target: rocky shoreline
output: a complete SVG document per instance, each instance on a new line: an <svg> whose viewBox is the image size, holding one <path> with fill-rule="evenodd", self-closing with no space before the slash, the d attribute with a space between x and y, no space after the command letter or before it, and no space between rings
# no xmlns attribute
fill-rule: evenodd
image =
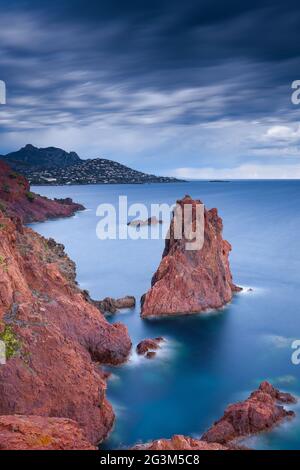
<svg viewBox="0 0 300 470"><path fill-rule="evenodd" d="M0 161L0 211L10 217L17 217L22 223L26 224L34 222L42 222L46 220L62 217L68 217L73 215L77 212L85 209L83 205L75 203L69 198L51 200L34 193L30 191L30 185L27 179L23 176L15 172L4 162Z"/></svg>
<svg viewBox="0 0 300 470"><path fill-rule="evenodd" d="M106 379L101 370L101 364L117 365L125 362L131 349L131 343L126 327L119 323L109 324L99 310L86 299L85 293L77 287L75 265L67 256L63 246L52 239L48 240L22 224L29 218L21 217L29 204L36 208L31 213L35 220L43 220L47 216L57 217L57 207L62 207L68 216L78 207L69 200L61 202L47 200L47 213L38 195L33 202L28 200L29 185L26 179L18 175L11 179L9 166L1 163L1 185L7 195L5 212L0 212L0 339L5 342L7 361L0 368L0 416L0 449L9 447L9 429L22 429L25 435L36 435L39 426L51 429L44 440L40 440L40 448L48 448L54 434L58 435L60 429L67 428L73 432L76 425L91 447L105 439L112 428L115 417L111 404L106 400ZM10 449L14 447L14 437L20 443L15 444L19 448L28 448L24 440L18 440L17 431L11 435L12 443ZM70 448L70 441L61 439L61 448ZM77 448L82 439L72 447ZM79 437L79 430L73 433ZM73 424L65 420L72 420Z"/></svg>
<svg viewBox="0 0 300 470"><path fill-rule="evenodd" d="M83 207L69 199L52 201L31 193L27 179L12 173L8 165L0 163L0 198L2 206L0 210L0 338L6 345L7 363L0 366L0 449L92 450L107 437L113 427L115 416L111 405L106 398L106 382L108 374L102 370L101 365L120 365L127 361L132 347L127 328L120 323L109 324L103 314L104 310L114 312L120 308L132 308L135 304L134 297L93 301L86 291L81 291L76 282L76 266L64 251L64 246L51 239L46 239L24 225L25 222L72 214ZM205 211L205 242L202 250L190 254L185 251L181 242L171 237L167 242L162 261L153 279L152 288L146 295L142 307L142 316L168 314L172 315L184 311L191 312L223 306L238 289L233 283L228 260L230 245L222 237L222 220L218 217L216 209ZM135 450L222 450L241 449L240 441L246 437L269 430L283 421L294 417L294 412L285 409L283 405L297 402L290 394L281 392L266 381L245 400L229 406L222 417L199 439L179 435L135 446ZM159 337L141 341L137 346L137 353L149 359L154 357L165 338ZM187 197L178 202L184 206L187 202L196 205L200 202Z"/></svg>
<svg viewBox="0 0 300 470"><path fill-rule="evenodd" d="M243 401L228 406L225 411L223 417L212 425L210 429L199 439L178 435L173 436L171 439L161 439L145 444L140 444L134 447L135 450L238 450L243 449L242 443L242 439L264 432L269 431L278 425L284 420L294 418L295 412L286 410L281 404L296 404L296 399L291 395L280 391L267 382L263 382L256 391L252 392L249 398Z"/></svg>

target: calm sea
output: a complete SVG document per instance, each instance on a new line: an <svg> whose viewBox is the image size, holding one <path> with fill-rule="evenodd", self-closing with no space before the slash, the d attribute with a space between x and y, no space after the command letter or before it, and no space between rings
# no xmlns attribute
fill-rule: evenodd
<svg viewBox="0 0 300 470"><path fill-rule="evenodd" d="M87 210L69 219L56 220L33 225L35 230L64 244L68 253L77 264L78 280L82 288L88 289L95 300L110 296L136 295L137 300L149 288L152 275L159 264L164 244L164 240L99 240L96 236L97 217L95 208L102 203L117 204L119 195L127 195L129 203L173 203L186 194L202 200L208 208L217 207L224 223L224 237L234 246L230 258L234 282L247 288L235 297L232 303L222 310L208 314L147 321L140 319L139 301L136 310L125 311L112 317L110 321L121 321L127 324L134 346L143 338L163 336L168 340L156 359L148 360L139 357L133 352L128 364L112 369L113 374L108 383L108 397L113 404L117 417L115 429L102 448L114 449L158 438L167 438L174 434L198 436L220 417L228 404L244 398L264 380L268 380L281 389L300 396L300 366L291 364L292 342L300 336L300 181L237 181L225 183L201 182L142 185L112 185L45 187L35 187L34 191L50 197L70 197L84 204ZM256 448L271 449L300 449L300 403L294 407L297 418L280 426L271 432L252 439L246 443Z"/></svg>

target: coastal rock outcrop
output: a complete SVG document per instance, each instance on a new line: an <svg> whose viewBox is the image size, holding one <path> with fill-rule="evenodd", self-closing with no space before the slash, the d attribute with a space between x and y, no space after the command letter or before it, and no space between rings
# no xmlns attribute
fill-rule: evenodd
<svg viewBox="0 0 300 470"><path fill-rule="evenodd" d="M100 301L92 300L91 301L101 312L106 313L116 313L118 310L123 309L130 309L135 307L136 303L135 297L131 296L127 296L122 298L116 299L109 297L107 297Z"/></svg>
<svg viewBox="0 0 300 470"><path fill-rule="evenodd" d="M0 416L0 450L96 450L96 447L92 446L87 440L79 426L75 421L69 419L34 416L11 415L9 416Z"/></svg>
<svg viewBox="0 0 300 470"><path fill-rule="evenodd" d="M268 431L285 419L294 417L295 412L288 410L278 403L294 404L296 400L293 396L287 393L282 393L267 382L263 382L256 391L253 392L248 399L228 406L222 418L218 421L202 436L202 440L209 442L217 442L222 444L256 434L261 432Z"/></svg>
<svg viewBox="0 0 300 470"><path fill-rule="evenodd" d="M200 249L187 250L187 244L190 240L189 234L195 230L198 223L198 206L202 205L201 201L192 199L187 195L181 200L177 201L177 206L182 214L181 225L182 238L177 237L175 227L175 215L170 224L169 235L166 239L162 260L152 279L152 288L141 298L141 317L198 313L210 309L216 309L222 307L232 299L233 293L240 290L233 282L228 257L232 246L222 238L223 221L218 215L217 209L204 210L204 243ZM191 222L188 227L184 222L185 213L191 209Z"/></svg>
<svg viewBox="0 0 300 470"><path fill-rule="evenodd" d="M47 240L30 229L23 226L18 218L12 219L0 212L0 339L5 342L7 363L0 366L0 415L35 415L45 417L66 418L74 420L79 424L89 442L94 444L104 439L112 428L114 420L113 410L106 398L106 378L99 370L99 364L120 364L126 360L131 348L131 343L126 327L118 323L110 325L97 308L87 301L84 294L78 287L75 280L75 266L65 253L62 245L58 244L53 240Z"/></svg>
<svg viewBox="0 0 300 470"><path fill-rule="evenodd" d="M160 439L149 443L136 445L133 449L136 450L242 450L246 447L239 445L239 441L244 438L262 432L267 431L279 424L285 419L294 417L295 413L284 408L279 403L293 404L297 401L293 396L288 393L284 393L275 388L269 382L262 382L258 389L251 394L249 398L244 401L231 405L225 410L224 416L211 427L200 439L196 439L179 435L175 435L170 439Z"/></svg>
<svg viewBox="0 0 300 470"><path fill-rule="evenodd" d="M30 186L28 180L23 176L15 172L4 162L0 160L0 210L7 215L11 217L19 217L23 223L40 222L44 221L50 218L66 217L71 216L77 211L84 210L84 206L80 204L75 203L69 198L62 200L51 200L34 193L30 191Z"/></svg>
<svg viewBox="0 0 300 470"><path fill-rule="evenodd" d="M156 353L156 350L160 349L160 345L164 340L165 339L161 337L157 337L157 338L143 340L137 345L136 350L139 355L143 355L150 359L151 358L155 357Z"/></svg>
<svg viewBox="0 0 300 470"><path fill-rule="evenodd" d="M158 218L156 216L152 216L145 220L142 220L138 219L130 221L127 225L130 226L136 227L138 228L142 226L148 226L161 224L164 222L160 219L156 219Z"/></svg>
<svg viewBox="0 0 300 470"><path fill-rule="evenodd" d="M141 444L134 447L133 450L143 450L158 451L181 450L201 450L205 451L210 450L214 451L221 450L229 450L228 447L222 445L217 443L210 443L203 441L199 439L195 439L188 437L180 435L175 435L168 439L160 439L147 444Z"/></svg>

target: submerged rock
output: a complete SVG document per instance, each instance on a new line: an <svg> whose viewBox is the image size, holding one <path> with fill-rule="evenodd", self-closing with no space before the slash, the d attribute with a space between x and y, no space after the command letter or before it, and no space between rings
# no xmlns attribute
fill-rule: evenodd
<svg viewBox="0 0 300 470"><path fill-rule="evenodd" d="M152 216L145 220L140 220L138 219L130 221L127 225L137 227L155 225L161 224L164 222L160 219L156 219L158 218L156 216Z"/></svg>
<svg viewBox="0 0 300 470"><path fill-rule="evenodd" d="M75 421L69 419L50 417L33 416L12 415L8 416L0 416L0 450L96 450L96 447L92 446L87 440L79 426Z"/></svg>
<svg viewBox="0 0 300 470"><path fill-rule="evenodd" d="M188 207L192 209L192 216L191 227L182 226L183 238L176 240L174 216L170 226L169 235L166 240L162 261L152 279L152 287L141 299L141 317L167 315L186 314L202 312L208 309L215 309L223 306L231 300L234 292L242 290L233 284L228 257L232 246L222 238L223 220L218 216L217 209L204 210L204 245L199 249L187 250L186 245L190 240L187 233L191 228L195 229L196 223L200 224L197 206L203 204L199 201L191 199L188 195L176 203L184 215Z"/></svg>

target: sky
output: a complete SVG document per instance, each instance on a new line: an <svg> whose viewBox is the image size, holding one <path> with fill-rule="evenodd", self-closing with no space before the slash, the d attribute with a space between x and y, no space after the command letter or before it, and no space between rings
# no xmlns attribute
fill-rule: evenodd
<svg viewBox="0 0 300 470"><path fill-rule="evenodd" d="M140 170L158 174L189 178L300 178L300 106L292 103L292 82L300 79L300 0L253 0L249 2L238 0L135 0L68 0L53 1L35 0L0 0L0 79L5 81L7 89L7 104L0 106L0 155L30 143L39 147L55 146L76 151L82 158L101 157L115 160Z"/></svg>

